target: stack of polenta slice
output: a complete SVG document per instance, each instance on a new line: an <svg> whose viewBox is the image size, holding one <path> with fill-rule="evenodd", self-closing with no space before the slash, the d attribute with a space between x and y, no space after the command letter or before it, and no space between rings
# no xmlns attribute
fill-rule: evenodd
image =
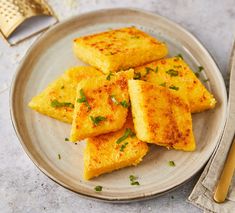
<svg viewBox="0 0 235 213"><path fill-rule="evenodd" d="M60 77L49 85L46 89L30 101L29 107L41 113L56 119L72 124L70 141L74 142L86 139L86 147L84 155L84 178L88 179L122 168L140 163L148 151L148 142L158 145L179 150L190 151L195 150L196 146L192 128L192 122L191 113L201 112L215 107L216 101L213 96L204 86L181 57L165 58L168 53L166 44L159 41L134 27L129 27L78 38L74 40L74 52L76 56L91 66L83 66L71 68Z"/></svg>

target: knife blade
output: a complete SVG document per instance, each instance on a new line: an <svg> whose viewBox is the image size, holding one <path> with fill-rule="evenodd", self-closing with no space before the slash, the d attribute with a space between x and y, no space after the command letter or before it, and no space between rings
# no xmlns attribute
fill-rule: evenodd
<svg viewBox="0 0 235 213"><path fill-rule="evenodd" d="M234 42L230 59L230 63L229 70L230 74L229 91L228 107L227 116L227 120L222 138L221 139L221 143L228 142L226 143L231 143L231 146L220 177L214 193L214 200L219 203L222 203L226 199L231 181L234 173L235 165L235 141L234 137L235 131L235 42Z"/></svg>

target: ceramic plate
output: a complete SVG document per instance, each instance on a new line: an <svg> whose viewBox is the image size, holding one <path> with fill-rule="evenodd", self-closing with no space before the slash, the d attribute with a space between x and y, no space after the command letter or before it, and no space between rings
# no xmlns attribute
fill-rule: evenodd
<svg viewBox="0 0 235 213"><path fill-rule="evenodd" d="M226 91L223 79L215 63L207 51L194 36L178 25L160 16L134 9L110 9L92 12L74 17L53 27L40 37L29 50L16 73L11 90L11 114L14 127L24 149L31 159L39 169L56 182L69 189L82 195L113 202L124 202L143 199L155 196L174 188L185 182L203 167L216 147L225 124L226 106ZM197 148L195 152L190 153L165 149L160 147L150 146L150 151L144 159L142 163L135 167L130 167L101 176L90 181L84 181L82 177L83 171L83 156L84 142L76 144L67 142L63 139L69 136L71 126L40 114L28 108L27 104L31 98L41 91L52 81L63 73L68 67L84 64L72 54L72 42L74 38L81 36L99 32L112 28L118 28L133 25L167 43L169 48L169 57L181 53L192 69L197 70L199 65L205 67L204 78L210 78L206 86L214 95L218 102L215 109L206 112L193 115L193 127L197 144ZM128 177L132 174L139 177L140 186L131 186ZM96 185L103 185L103 192L97 192L93 190ZM171 168L168 164L168 160L173 160L177 166ZM62 160L57 159L59 153Z"/></svg>

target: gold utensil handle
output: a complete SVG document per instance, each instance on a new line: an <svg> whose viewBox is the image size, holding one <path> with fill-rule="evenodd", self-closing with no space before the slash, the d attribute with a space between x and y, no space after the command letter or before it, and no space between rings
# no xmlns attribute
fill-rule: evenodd
<svg viewBox="0 0 235 213"><path fill-rule="evenodd" d="M234 138L228 155L222 172L217 186L215 192L214 196L214 200L219 203L224 202L225 198L226 199L228 191L233 175L235 167L235 138Z"/></svg>

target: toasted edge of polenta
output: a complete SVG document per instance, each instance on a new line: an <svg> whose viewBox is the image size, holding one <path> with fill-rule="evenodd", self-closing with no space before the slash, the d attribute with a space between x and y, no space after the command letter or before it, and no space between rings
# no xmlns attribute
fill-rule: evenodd
<svg viewBox="0 0 235 213"><path fill-rule="evenodd" d="M139 139L148 143L152 143L158 145L185 151L194 151L196 147L192 126L192 121L189 104L188 103L187 98L182 98L176 91L168 89L162 86L158 86L154 84L140 80L128 80L128 87L130 96L132 112L135 130L136 134ZM186 116L186 120L180 124L181 120L181 113ZM166 105L167 109L163 109L164 105ZM180 125L186 125L187 123L187 128ZM159 107L157 101L159 101L160 106ZM154 108L152 105L156 102ZM161 116L163 116L161 120Z"/></svg>
<svg viewBox="0 0 235 213"><path fill-rule="evenodd" d="M105 73L112 72L116 72L122 69L127 69L131 67L135 67L164 57L168 54L168 50L167 45L163 42L159 41L153 37L135 27L127 27L125 28L117 29L99 33L78 38L74 39L74 44L73 49L76 56L85 62L101 70Z"/></svg>
<svg viewBox="0 0 235 213"><path fill-rule="evenodd" d="M72 123L72 118L73 110L76 94L77 83L83 79L93 76L103 75L104 74L96 69L96 68L88 66L79 66L70 68L55 80L48 85L44 90L37 95L32 98L28 105L30 108L40 113L61 121L68 123Z"/></svg>
<svg viewBox="0 0 235 213"><path fill-rule="evenodd" d="M82 103L75 102L75 110L73 116L72 128L70 135L70 141L74 142L80 140L98 135L116 131L122 128L126 120L128 108L119 103L118 105L114 104L111 100L112 92L118 88L120 93L122 97L127 96L121 101L126 101L126 104L129 105L128 83L128 79L132 79L134 74L134 69L129 69L129 70L116 73L112 73L105 76L101 76L94 78L87 79L80 82L77 87L77 100L81 98L81 89L84 94L87 101ZM100 121L98 125L94 125L94 119L98 117L102 117L102 121ZM117 113L120 116L117 120Z"/></svg>
<svg viewBox="0 0 235 213"><path fill-rule="evenodd" d="M126 167L131 166L135 166L141 162L143 158L148 152L148 145L137 138L129 135L126 139L119 144L117 144L117 140L121 138L125 133L128 128L134 133L133 121L132 120L131 113L129 113L125 124L122 129L115 132L90 138L86 138L86 147L84 153L84 179L88 180L95 177ZM125 148L121 151L121 148L124 144Z"/></svg>
<svg viewBox="0 0 235 213"><path fill-rule="evenodd" d="M184 60L179 57L173 57L171 58L167 58L155 61L135 68L135 75L139 74L141 80L145 80L149 82L154 83L157 85L163 85L170 88L175 89L183 96L188 96L189 104L190 104L191 112L194 113L200 112L214 108L216 104L216 101L213 95L202 83L199 78L197 78L195 74L186 63Z"/></svg>

